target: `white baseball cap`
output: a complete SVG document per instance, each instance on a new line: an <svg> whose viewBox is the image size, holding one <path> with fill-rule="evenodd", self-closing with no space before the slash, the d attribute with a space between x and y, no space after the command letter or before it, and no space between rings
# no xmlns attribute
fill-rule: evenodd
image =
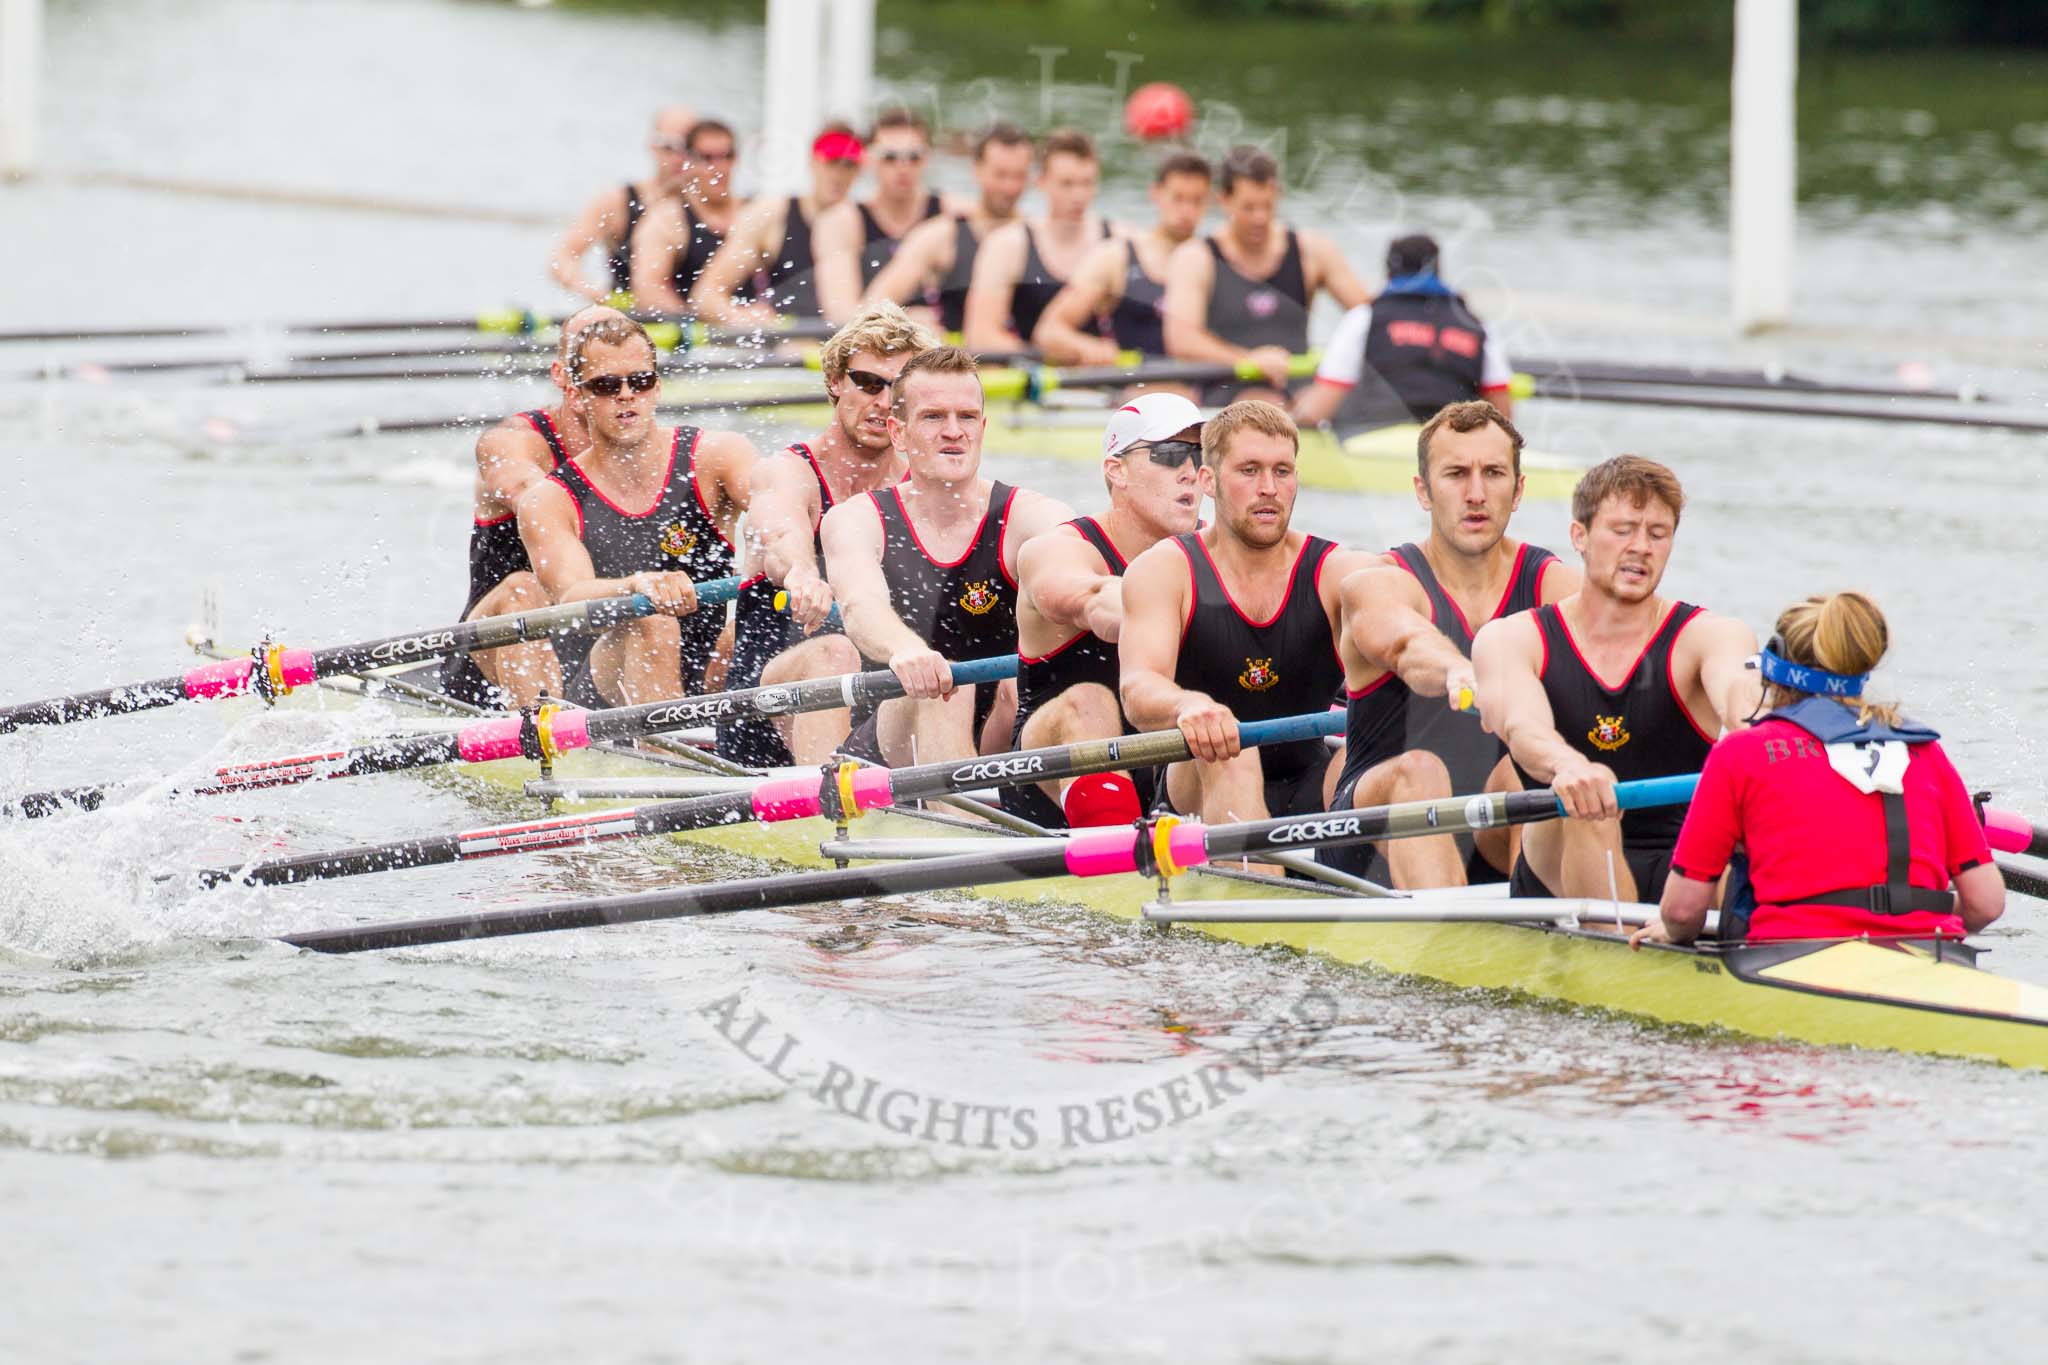
<svg viewBox="0 0 2048 1365"><path fill-rule="evenodd" d="M1135 397L1121 406L1111 416L1105 428L1104 452L1106 456L1117 456L1128 446L1136 443L1168 440L1191 428L1199 429L1204 421L1202 411L1186 397L1176 393L1150 392Z"/></svg>

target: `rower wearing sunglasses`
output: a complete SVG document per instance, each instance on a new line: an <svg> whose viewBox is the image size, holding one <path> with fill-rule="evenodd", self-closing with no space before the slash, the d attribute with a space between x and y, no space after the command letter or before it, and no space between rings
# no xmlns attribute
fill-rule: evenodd
<svg viewBox="0 0 2048 1365"><path fill-rule="evenodd" d="M1110 499L1105 515L1077 517L1025 544L1019 554L1018 623L1018 706L1011 747L1019 750L1108 738L1133 731L1118 702L1118 644L1124 619L1123 576L1127 564L1161 541L1198 529L1203 492L1200 472L1202 413L1189 399L1176 393L1148 393L1119 408L1106 424L1102 470ZM1001 796L1005 808L1044 827L1128 824L1152 805L1156 778L1150 770L1087 775L1064 782L1005 788Z"/></svg>
<svg viewBox="0 0 2048 1365"><path fill-rule="evenodd" d="M883 269L873 277L864 294L864 302L926 303L935 309L937 324L949 337L962 331L965 323L966 300L980 246L994 230L1017 220L1018 206L1028 186L1033 158L1033 143L1028 133L1012 124L997 123L981 136L974 151L973 170L980 199L967 210L949 210L946 217L925 221L910 233Z"/></svg>
<svg viewBox="0 0 2048 1365"><path fill-rule="evenodd" d="M1429 419L1419 435L1416 498L1431 519L1423 544L1403 544L1342 581L1342 652L1347 697L1346 758L1330 807L1336 809L1518 789L1506 746L1480 724L1471 654L1473 635L1490 621L1561 600L1579 589L1580 573L1545 549L1507 537L1509 521L1523 494L1522 436L1505 415L1484 399L1446 405ZM1358 876L1407 889L1506 881L1515 861L1515 826L1464 834L1323 849L1318 860Z"/></svg>
<svg viewBox="0 0 2048 1365"><path fill-rule="evenodd" d="M813 233L820 311L831 321L842 324L860 310L862 292L894 255L907 235L924 222L971 208L971 201L941 195L925 188L925 170L931 150L928 126L916 112L900 106L886 109L876 117L866 144L866 158L875 175L875 194L865 201L847 201L818 216Z"/></svg>
<svg viewBox="0 0 2048 1365"><path fill-rule="evenodd" d="M589 325L570 348L566 368L574 390L569 406L581 419L590 441L587 453L567 460L518 498L519 533L541 584L555 603L643 593L656 604L657 614L614 626L596 639L585 662L566 679L564 694L580 706L610 706L664 699L716 688L725 671L718 647L726 613L719 609L698 612L695 581L732 574L735 525L747 506L754 449L738 434L655 424L659 387L654 345L637 321L610 317Z"/></svg>
<svg viewBox="0 0 2048 1365"><path fill-rule="evenodd" d="M735 646L727 686L777 685L855 672L862 666L859 653L840 628L827 622L836 600L825 576L819 527L829 509L901 481L907 462L891 443L888 421L894 379L913 357L936 346L936 339L894 305L884 304L861 313L825 343L818 357L833 415L820 435L764 457L753 468L748 524L747 575L737 600ZM756 768L823 762L849 734L849 712L842 709L772 717L747 717L720 723L717 750L727 758ZM786 609L777 609L776 598L786 594Z"/></svg>
<svg viewBox="0 0 2048 1365"><path fill-rule="evenodd" d="M1016 693L1012 681L960 689L954 685L951 662L1009 654L1016 645L1017 558L1023 544L1072 516L1069 508L1048 498L981 477L984 399L975 357L960 348L941 346L915 355L897 374L889 420L890 441L907 463L903 481L842 503L825 515L821 530L829 583L839 601L847 635L870 669L888 667L903 684L906 695L856 712L845 752L895 766L1007 751Z"/></svg>
<svg viewBox="0 0 2048 1365"><path fill-rule="evenodd" d="M807 195L763 196L748 204L692 288L689 301L699 320L735 328L772 327L780 316L813 318L819 315L813 237L818 218L845 200L859 174L865 153L862 142L848 124L829 123L813 141L810 159L811 190Z"/></svg>
<svg viewBox="0 0 2048 1365"><path fill-rule="evenodd" d="M603 319L625 321L625 315L607 305L589 305L564 319L550 376L561 396L553 408L529 410L504 418L479 436L475 448L476 475L469 547L469 591L462 620L523 612L548 605L548 596L534 573L514 514L519 497L570 458L582 456L591 445L568 372L572 349L583 331ZM562 696L564 674L581 662L588 637L565 635L466 654L452 654L442 663L441 689L456 699L491 709L532 706L542 694Z"/></svg>
<svg viewBox="0 0 2048 1365"><path fill-rule="evenodd" d="M731 230L743 205L734 190L737 158L737 139L729 124L706 118L691 127L687 139L689 165L679 193L650 208L631 238L632 290L638 308L671 314L687 311L689 294ZM751 280L743 288L751 294Z"/></svg>

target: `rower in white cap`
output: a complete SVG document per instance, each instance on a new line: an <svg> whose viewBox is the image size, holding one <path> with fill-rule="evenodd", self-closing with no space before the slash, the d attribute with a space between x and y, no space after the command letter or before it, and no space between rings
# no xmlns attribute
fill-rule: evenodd
<svg viewBox="0 0 2048 1365"><path fill-rule="evenodd" d="M1018 704L1012 747L1022 749L1107 738L1134 731L1120 708L1118 644L1123 618L1122 575L1127 564L1156 543L1198 528L1203 494L1200 476L1202 413L1192 402L1176 393L1146 393L1114 411L1105 430L1103 474L1110 498L1106 513L1074 518L1027 542L1019 551L1018 634ZM1104 773L1004 790L1003 803L1010 811L1050 828L1130 822L1152 803L1152 773Z"/></svg>

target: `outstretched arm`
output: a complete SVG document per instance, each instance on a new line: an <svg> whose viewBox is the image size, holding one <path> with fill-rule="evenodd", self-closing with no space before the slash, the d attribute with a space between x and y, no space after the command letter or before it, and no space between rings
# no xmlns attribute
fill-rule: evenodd
<svg viewBox="0 0 2048 1365"><path fill-rule="evenodd" d="M963 343L969 350L984 351L1019 351L1028 343L1013 332L1009 325L1015 291L1026 264L1026 241L1023 223L1010 223L990 233L977 252L964 308Z"/></svg>
<svg viewBox="0 0 2048 1365"><path fill-rule="evenodd" d="M823 317L835 325L843 324L859 310L861 299L860 254L864 244L861 216L854 203L848 199L817 215L813 228L813 244L815 283Z"/></svg>
<svg viewBox="0 0 2048 1365"><path fill-rule="evenodd" d="M1429 619L1427 595L1411 573L1383 562L1353 571L1342 580L1343 625L1348 644L1367 667L1394 673L1416 695L1445 697L1454 709L1466 709L1477 692L1475 667Z"/></svg>
<svg viewBox="0 0 2048 1365"><path fill-rule="evenodd" d="M1612 771L1580 754L1560 735L1540 677L1543 643L1535 623L1528 614L1522 613L1487 623L1475 637L1473 656L1483 723L1507 745L1515 762L1539 781L1550 783L1569 816L1606 820L1618 815Z"/></svg>
<svg viewBox="0 0 2048 1365"><path fill-rule="evenodd" d="M1123 589L1125 611L1119 643L1120 696L1125 713L1139 730L1179 728L1197 759L1215 762L1228 760L1241 751L1236 717L1229 709L1204 693L1183 688L1175 681L1183 623L1192 589L1187 559L1176 543L1161 542L1139 556L1126 570Z"/></svg>
<svg viewBox="0 0 2048 1365"><path fill-rule="evenodd" d="M892 257L868 284L860 299L864 305L884 301L908 304L919 298L927 281L944 274L953 265L954 223L951 218L940 217L923 221L907 234Z"/></svg>
<svg viewBox="0 0 2048 1365"><path fill-rule="evenodd" d="M1745 623L1733 617L1705 614L1688 625L1680 637L1680 667L1689 661L1696 667L1701 687L1715 713L1713 717L1697 717L1702 721L1716 721L1723 732L1746 728L1762 697L1762 675L1746 665L1759 650L1755 634Z"/></svg>
<svg viewBox="0 0 2048 1365"><path fill-rule="evenodd" d="M779 245L788 199L767 195L750 203L740 215L721 246L705 266L691 290L688 304L700 319L735 328L763 326L773 323L776 316L773 306L765 300L743 301L736 296Z"/></svg>
<svg viewBox="0 0 2048 1365"><path fill-rule="evenodd" d="M662 612L680 617L696 610L696 589L688 575L680 571L639 573L620 578L598 578L583 540L576 505L566 490L553 479L541 479L520 496L517 505L519 531L536 575L552 602L562 603L597 599L636 592L648 595Z"/></svg>
<svg viewBox="0 0 2048 1365"><path fill-rule="evenodd" d="M821 529L829 583L840 604L846 636L866 658L885 660L912 697L927 698L950 695L953 689L949 663L904 623L894 608L882 566L885 533L872 499L863 497L836 506L825 516Z"/></svg>
<svg viewBox="0 0 2048 1365"><path fill-rule="evenodd" d="M1059 528L1025 542L1019 553L1018 575L1020 591L1047 622L1075 631L1086 631L1107 642L1116 644L1120 635L1123 611L1122 578L1104 568L1100 555L1079 536Z"/></svg>
<svg viewBox="0 0 2048 1365"><path fill-rule="evenodd" d="M1123 294L1124 239L1112 238L1093 249L1041 315L1030 340L1047 362L1058 365L1091 364L1118 364L1120 353L1115 341L1091 330L1098 316L1115 307Z"/></svg>
<svg viewBox="0 0 2048 1365"><path fill-rule="evenodd" d="M648 208L633 233L631 249L631 283L637 307L644 311L679 313L686 310L687 302L676 290L673 277L675 259L688 249L688 225L679 199L669 198Z"/></svg>
<svg viewBox="0 0 2048 1365"><path fill-rule="evenodd" d="M1248 352L1221 339L1206 328L1207 311L1214 282L1214 261L1205 241L1195 238L1176 247L1169 259L1162 303L1164 340L1168 353L1175 359L1232 363Z"/></svg>
<svg viewBox="0 0 2048 1365"><path fill-rule="evenodd" d="M817 483L803 462L785 453L761 458L753 467L748 522L756 569L789 593L789 612L808 632L822 623L833 605L834 595L817 567L812 530L818 507Z"/></svg>
<svg viewBox="0 0 2048 1365"><path fill-rule="evenodd" d="M1306 282L1312 299L1319 288L1328 292L1346 309L1371 303L1373 297L1333 240L1319 232L1304 229L1299 235L1307 267Z"/></svg>
<svg viewBox="0 0 2048 1365"><path fill-rule="evenodd" d="M624 189L615 188L599 194L591 200L577 219L556 242L548 264L551 277L568 290L587 299L600 300L610 294L610 280L594 285L583 275L582 260L592 248L606 244L623 235L626 205Z"/></svg>

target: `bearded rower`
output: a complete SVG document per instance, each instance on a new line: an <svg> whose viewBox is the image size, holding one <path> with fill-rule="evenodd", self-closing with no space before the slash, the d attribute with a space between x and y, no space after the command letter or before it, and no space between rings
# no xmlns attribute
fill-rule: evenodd
<svg viewBox="0 0 2048 1365"><path fill-rule="evenodd" d="M1000 122L981 135L974 152L973 173L980 193L978 201L968 210L924 222L907 235L886 266L873 277L864 294L865 302L927 303L935 309L938 326L950 336L965 326L966 300L980 246L992 231L1016 220L1018 205L1027 187L1033 156L1032 140L1020 127Z"/></svg>
<svg viewBox="0 0 2048 1365"><path fill-rule="evenodd" d="M1219 191L1226 222L1219 233L1178 246L1169 261L1164 304L1164 336L1167 352L1177 359L1235 364L1250 359L1264 376L1264 384L1231 381L1210 387L1205 402L1227 401L1233 397L1260 397L1283 404L1289 387L1289 359L1308 350L1308 313L1317 294L1327 291L1346 310L1371 302L1371 297L1333 241L1319 232L1291 229L1277 219L1281 189L1278 164L1270 154L1244 145L1230 151L1220 168Z"/></svg>
<svg viewBox="0 0 2048 1365"><path fill-rule="evenodd" d="M686 141L689 165L679 194L651 207L632 237L632 289L637 308L670 314L686 311L691 290L732 229L742 205L734 191L737 156L736 136L727 123L705 118L691 128Z"/></svg>
<svg viewBox="0 0 2048 1365"><path fill-rule="evenodd" d="M593 301L627 293L631 287L631 239L649 205L665 202L679 193L689 166L686 137L697 120L693 111L685 106L667 106L657 112L649 148L655 164L651 177L599 192L559 240L550 259L550 275L566 289ZM604 249L607 275L595 281L583 275L582 261L593 246Z"/></svg>
<svg viewBox="0 0 2048 1365"><path fill-rule="evenodd" d="M901 483L840 504L825 515L821 530L830 587L839 600L847 635L869 668L888 667L903 684L906 695L854 716L846 752L891 764L942 761L1004 751L1012 730L1015 690L1011 682L957 689L950 662L1006 654L1016 647L1016 564L1021 545L1072 516L1067 506L980 476L984 400L975 357L960 348L941 346L913 357L897 375L888 430L908 469Z"/></svg>
<svg viewBox="0 0 2048 1365"><path fill-rule="evenodd" d="M1163 305L1167 264L1172 252L1198 232L1210 197L1211 171L1206 159L1189 152L1178 152L1161 161L1149 193L1157 217L1153 226L1141 234L1099 242L1045 309L1029 338L1047 362L1058 365L1112 365L1127 351L1150 357L1164 356ZM1107 336L1096 330L1097 321L1107 318Z"/></svg>
<svg viewBox="0 0 2048 1365"><path fill-rule="evenodd" d="M1120 707L1118 644L1124 617L1123 575L1130 562L1163 540L1196 530L1200 523L1202 413L1185 396L1152 392L1135 398L1111 415L1105 433L1103 470L1110 497L1106 515L1078 517L1024 545L1019 555L1018 632L1018 705L1011 747L1023 750L1133 733ZM1003 807L1045 828L1130 823L1152 804L1156 778L1149 772L1107 773L1003 790Z"/></svg>
<svg viewBox="0 0 2048 1365"><path fill-rule="evenodd" d="M520 534L541 585L553 602L588 600L638 592L653 600L659 613L609 628L592 644L586 661L568 679L562 692L579 706L611 706L677 697L704 686L721 636L725 613L718 609L697 611L696 581L732 574L734 526L747 505L753 449L741 435L654 424L660 384L653 345L642 326L630 319L606 318L589 323L568 350L565 366L574 392L569 404L587 430L590 448L526 490L516 503Z"/></svg>
<svg viewBox="0 0 2048 1365"><path fill-rule="evenodd" d="M565 318L550 376L561 396L554 408L528 411L504 419L482 433L475 446L476 475L469 549L469 591L462 620L521 612L545 606L549 600L534 572L519 532L515 510L518 498L532 485L554 473L562 462L582 455L590 445L567 369L571 348L585 328L602 319L625 320L625 315L605 305L590 305ZM580 663L583 637L566 635L553 642L540 640L446 658L441 670L441 687L450 696L483 707L530 708L542 694L562 695L564 657Z"/></svg>
<svg viewBox="0 0 2048 1365"><path fill-rule="evenodd" d="M1215 823L1323 811L1342 762L1319 739L1247 750L1240 748L1238 723L1326 710L1345 675L1338 653L1341 583L1371 558L1290 528L1297 492L1298 429L1282 408L1253 399L1232 404L1210 419L1203 428L1204 484L1215 500L1216 522L1202 531L1174 536L1142 554L1125 573L1120 653L1121 695L1126 715L1141 731L1178 727L1194 757L1168 768L1167 797L1174 808Z"/></svg>
<svg viewBox="0 0 2048 1365"><path fill-rule="evenodd" d="M1113 236L1109 224L1094 213L1093 205L1100 178L1100 166L1092 140L1076 130L1060 129L1047 136L1041 150L1038 188L1047 208L1042 217L1021 219L989 231L976 255L964 307L962 330L965 345L978 351L1015 352L1026 349L1044 311L1091 249Z"/></svg>
<svg viewBox="0 0 2048 1365"><path fill-rule="evenodd" d="M969 211L973 202L928 191L924 177L931 150L928 126L920 116L905 107L893 107L877 115L866 143L867 159L874 171L876 188L871 200L847 201L819 215L813 233L820 310L834 324L846 323L860 309L863 291L894 256L906 236L919 225L949 213Z"/></svg>
<svg viewBox="0 0 2048 1365"><path fill-rule="evenodd" d="M1446 406L1426 423L1419 437L1416 494L1431 523L1424 545L1403 544L1342 584L1347 708L1345 763L1331 802L1333 809L1519 789L1504 744L1483 728L1472 702L1476 684L1470 658L1473 634L1491 621L1561 600L1579 588L1579 575L1547 550L1508 537L1509 521L1522 496L1521 435L1505 415L1483 400ZM1399 840L1322 850L1319 860L1352 874L1405 889L1504 881L1514 865L1514 826L1466 835Z"/></svg>
<svg viewBox="0 0 2048 1365"><path fill-rule="evenodd" d="M1510 883L1516 895L1608 898L1656 902L1662 894L1684 813L1683 806L1619 813L1614 791L1617 781L1697 772L1719 733L1746 725L1761 696L1759 680L1746 664L1757 651L1755 635L1744 623L1657 595L1684 504L1683 488L1669 468L1640 456L1623 454L1586 472L1573 494L1570 537L1585 566L1580 590L1556 603L1493 622L1478 632L1473 653L1483 720L1507 744L1523 788L1552 787L1568 818L1528 826Z"/></svg>
<svg viewBox="0 0 2048 1365"><path fill-rule="evenodd" d="M845 200L861 169L864 147L848 124L829 123L812 142L810 163L811 189L807 195L763 196L747 205L690 290L689 303L700 320L736 328L771 327L780 316L813 317L820 315L812 234L819 216Z"/></svg>
<svg viewBox="0 0 2048 1365"><path fill-rule="evenodd" d="M891 443L888 422L892 384L910 359L938 343L894 305L882 304L858 315L824 344L819 355L826 391L833 404L832 420L819 436L762 459L754 466L749 513L749 575L737 601L735 649L727 686L738 688L789 683L857 671L862 658L841 630L824 628L836 600L825 577L820 527L825 514L838 505L900 482L907 464ZM720 724L719 753L754 768L821 763L844 742L850 727L846 709L740 720ZM787 610L775 609L776 593L787 592Z"/></svg>

